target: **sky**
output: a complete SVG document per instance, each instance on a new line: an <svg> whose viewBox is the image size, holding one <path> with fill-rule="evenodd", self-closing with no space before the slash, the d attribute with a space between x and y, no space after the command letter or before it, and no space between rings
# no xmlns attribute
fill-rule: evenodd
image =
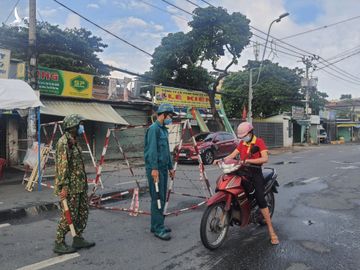
<svg viewBox="0 0 360 270"><path fill-rule="evenodd" d="M272 26L266 52L264 58L291 68L299 67L305 68L300 58L304 55L317 55L321 57L314 72L312 69L311 76L318 78L318 90L327 93L330 99L337 99L343 94L350 94L354 97L360 98L360 0L208 0L211 5L225 7L229 13L240 12L250 19L250 25L266 33L271 22L286 11L291 14ZM191 19L190 15L173 7L161 0L58 0L95 22L146 51L152 53L156 47L160 45L161 39L169 33L181 31L186 32L190 30L187 24ZM106 63L140 73L147 71L151 66L151 57L125 44L75 15L51 0L37 0L37 19L47 21L53 24L57 24L61 27L83 27L89 29L95 35L100 36L109 47L99 54L100 59ZM16 19L11 11L17 0L0 0L0 23L4 22L10 13L7 24L11 23ZM238 65L231 67L232 71L241 70L248 60L255 60L253 46L248 46L242 53ZM167 0L191 13L195 6L186 0ZM28 0L20 0L17 6L20 17L28 17ZM252 29L253 34L252 41L264 44L265 34ZM202 0L190 0L202 7L209 6ZM291 37L290 36L320 27L322 29ZM332 62L339 61L333 65L319 69L326 64L325 60ZM226 55L220 62L225 66L229 59ZM111 75L122 78L124 74L115 72ZM260 45L260 59L264 47ZM271 37L279 39L288 44L275 40ZM348 21L331 25L348 19Z"/></svg>

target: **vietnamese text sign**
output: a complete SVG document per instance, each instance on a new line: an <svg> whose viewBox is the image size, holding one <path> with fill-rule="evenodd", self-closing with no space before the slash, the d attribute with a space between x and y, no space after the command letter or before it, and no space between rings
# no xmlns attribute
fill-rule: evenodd
<svg viewBox="0 0 360 270"><path fill-rule="evenodd" d="M10 60L10 56L11 52L10 50L0 48L0 78L4 78L7 79L9 75Z"/></svg>
<svg viewBox="0 0 360 270"><path fill-rule="evenodd" d="M302 107L292 106L292 118L296 120L301 119L305 118L304 117L304 108Z"/></svg>
<svg viewBox="0 0 360 270"><path fill-rule="evenodd" d="M167 87L163 86L155 86L155 95L156 99L155 104L168 103L174 106L179 107L192 107L197 108L210 109L210 104L208 95L205 93L197 91L186 90L178 88ZM215 98L215 104L217 109L220 109L221 103L221 95L216 93Z"/></svg>
<svg viewBox="0 0 360 270"><path fill-rule="evenodd" d="M76 73L72 72L40 67L38 69L38 85L41 93L44 94L67 96L83 98L92 98L93 81L93 77L92 75Z"/></svg>

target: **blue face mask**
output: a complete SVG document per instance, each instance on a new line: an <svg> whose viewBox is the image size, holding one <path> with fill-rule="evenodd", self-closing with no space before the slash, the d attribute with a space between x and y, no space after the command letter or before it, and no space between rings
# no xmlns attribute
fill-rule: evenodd
<svg viewBox="0 0 360 270"><path fill-rule="evenodd" d="M170 118L168 118L164 120L164 125L171 125L172 123L172 119Z"/></svg>
<svg viewBox="0 0 360 270"><path fill-rule="evenodd" d="M252 135L248 134L250 135L248 135L241 139L247 143L251 141L252 137Z"/></svg>
<svg viewBox="0 0 360 270"><path fill-rule="evenodd" d="M79 125L77 132L78 135L82 135L84 132L84 126L83 125Z"/></svg>

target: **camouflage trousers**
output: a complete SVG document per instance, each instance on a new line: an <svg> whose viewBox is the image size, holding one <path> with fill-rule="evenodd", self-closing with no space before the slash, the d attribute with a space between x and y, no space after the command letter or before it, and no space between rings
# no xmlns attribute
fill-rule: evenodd
<svg viewBox="0 0 360 270"><path fill-rule="evenodd" d="M71 216L72 222L75 228L77 235L81 236L87 224L89 210L88 201L88 197L86 192L76 194L68 195L67 197L68 205ZM56 235L56 242L59 243L63 242L65 240L65 236L70 230L68 223L65 216L65 212L63 208L62 203L60 203L61 213L61 218L58 224Z"/></svg>

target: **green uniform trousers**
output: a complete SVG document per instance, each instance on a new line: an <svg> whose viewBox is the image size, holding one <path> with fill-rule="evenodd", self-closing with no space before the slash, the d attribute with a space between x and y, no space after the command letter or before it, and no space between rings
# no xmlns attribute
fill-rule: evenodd
<svg viewBox="0 0 360 270"><path fill-rule="evenodd" d="M155 233L159 233L163 231L164 229L164 220L165 218L163 214L167 191L168 173L168 169L166 168L159 169L159 191L161 203L161 209L158 209L157 202L157 196L155 188L155 185L152 177L151 174L152 169L146 168L146 172L148 180L150 194L151 196L151 229L155 231Z"/></svg>
<svg viewBox="0 0 360 270"><path fill-rule="evenodd" d="M89 210L88 201L88 197L86 191L81 193L73 194L67 196L67 200L69 209L71 216L72 222L75 228L75 230L78 236L82 236L81 235L86 227L87 223ZM63 208L62 203L60 203L61 213L61 218L58 224L58 228L56 234L56 242L59 243L63 242L65 240L65 236L70 230L68 223L65 217L65 212Z"/></svg>

